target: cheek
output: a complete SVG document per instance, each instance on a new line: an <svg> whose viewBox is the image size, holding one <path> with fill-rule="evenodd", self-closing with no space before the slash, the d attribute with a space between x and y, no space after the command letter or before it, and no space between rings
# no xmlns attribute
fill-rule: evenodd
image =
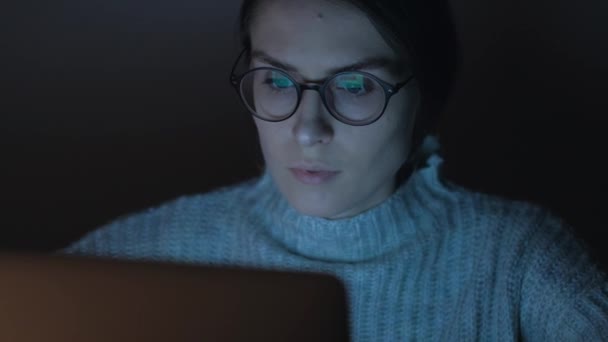
<svg viewBox="0 0 608 342"><path fill-rule="evenodd" d="M388 108L384 120L377 122L378 125L368 132L365 137L360 137L359 141L368 141L367 146L363 146L364 150L368 152L373 164L380 165L384 165L391 168L394 166L399 167L407 160L410 150L412 131L412 121L413 111L408 106L402 105Z"/></svg>
<svg viewBox="0 0 608 342"><path fill-rule="evenodd" d="M262 152L267 163L273 162L275 156L279 153L279 149L280 149L282 145L280 141L281 137L280 132L280 124L274 123L270 123L262 121L256 118L254 121L257 129L259 142Z"/></svg>
<svg viewBox="0 0 608 342"><path fill-rule="evenodd" d="M400 164L402 162L407 158L408 143L407 134L407 128L404 121L400 121L399 123L395 122L393 125L386 127L383 132L379 132L383 138L375 143L376 153L376 157L382 160L383 163L393 161Z"/></svg>

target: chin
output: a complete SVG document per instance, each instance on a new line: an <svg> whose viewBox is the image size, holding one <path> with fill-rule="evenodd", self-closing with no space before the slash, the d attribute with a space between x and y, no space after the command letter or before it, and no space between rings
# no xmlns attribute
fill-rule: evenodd
<svg viewBox="0 0 608 342"><path fill-rule="evenodd" d="M318 217L329 219L331 219L336 216L337 216L337 213L329 208L320 208L316 206L302 206L292 205L296 211L303 215Z"/></svg>
<svg viewBox="0 0 608 342"><path fill-rule="evenodd" d="M339 218L341 214L344 210L335 204L322 201L309 199L305 198L288 198L288 201L293 208L301 214L309 216L322 217L320 218L332 219Z"/></svg>

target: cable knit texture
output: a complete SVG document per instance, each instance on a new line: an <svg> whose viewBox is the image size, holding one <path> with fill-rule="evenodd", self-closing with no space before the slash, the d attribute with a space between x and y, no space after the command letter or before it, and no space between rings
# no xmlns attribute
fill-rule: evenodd
<svg viewBox="0 0 608 342"><path fill-rule="evenodd" d="M383 203L353 218L332 220L301 215L286 202L267 173L257 179L204 194L179 198L156 208L119 219L89 234L66 249L66 253L118 258L212 265L227 265L285 270L318 271L333 274L343 280L349 297L352 337L353 341L514 341L608 341L608 281L564 222L537 206L469 191L444 181L438 175L443 159L433 154L424 167L418 170Z"/></svg>

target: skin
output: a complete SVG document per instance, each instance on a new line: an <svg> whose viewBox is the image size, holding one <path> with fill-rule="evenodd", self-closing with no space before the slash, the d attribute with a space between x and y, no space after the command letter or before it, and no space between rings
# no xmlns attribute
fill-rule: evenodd
<svg viewBox="0 0 608 342"><path fill-rule="evenodd" d="M312 91L304 91L300 106L294 115L282 122L268 122L254 118L267 168L282 194L293 207L302 214L332 219L340 219L352 217L380 204L392 194L396 187L395 175L410 153L413 123L420 99L419 89L414 81L409 83L392 97L382 117L373 124L365 126L349 126L333 118L323 105L319 93ZM403 60L384 40L364 13L346 3L323 0L268 0L262 4L250 27L252 50L262 52L283 63L294 66L298 69L289 73L299 82L321 82L331 75L330 70L352 64L362 58L373 57L388 57L397 64ZM288 167L299 161L319 162L341 172L329 182L316 185L303 184L294 177ZM387 67L360 70L368 72L391 84L403 81L409 73L398 74ZM272 66L260 58L253 58L250 67Z"/></svg>

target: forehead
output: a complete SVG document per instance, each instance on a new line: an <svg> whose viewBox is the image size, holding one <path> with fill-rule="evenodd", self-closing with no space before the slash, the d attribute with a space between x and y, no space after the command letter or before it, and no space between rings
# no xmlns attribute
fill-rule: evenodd
<svg viewBox="0 0 608 342"><path fill-rule="evenodd" d="M254 17L250 28L252 48L264 52L269 55L302 69L313 73L342 66L363 58L378 57L397 58L395 52L385 41L364 13L343 1L313 0L268 0L263 2Z"/></svg>

